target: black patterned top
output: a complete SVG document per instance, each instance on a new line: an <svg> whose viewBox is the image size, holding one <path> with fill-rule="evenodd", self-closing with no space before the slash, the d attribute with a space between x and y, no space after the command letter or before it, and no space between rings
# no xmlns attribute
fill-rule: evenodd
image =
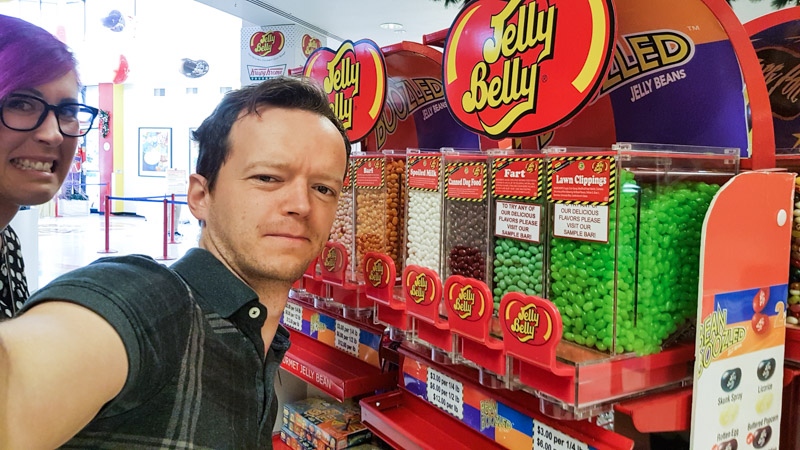
<svg viewBox="0 0 800 450"><path fill-rule="evenodd" d="M19 238L9 225L0 234L0 320L10 318L20 309L29 295L26 278L24 272L24 265Z"/></svg>

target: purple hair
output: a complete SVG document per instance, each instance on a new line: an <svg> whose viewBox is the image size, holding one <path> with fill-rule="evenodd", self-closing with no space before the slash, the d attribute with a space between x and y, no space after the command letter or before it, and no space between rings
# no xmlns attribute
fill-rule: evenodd
<svg viewBox="0 0 800 450"><path fill-rule="evenodd" d="M67 47L53 35L39 27L17 18L0 15L0 100L12 92L19 89L36 87L58 79L76 68L76 61L73 55Z"/></svg>

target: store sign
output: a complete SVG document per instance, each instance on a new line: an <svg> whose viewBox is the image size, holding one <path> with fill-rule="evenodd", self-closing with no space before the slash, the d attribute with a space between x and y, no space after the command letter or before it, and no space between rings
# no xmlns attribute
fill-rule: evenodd
<svg viewBox="0 0 800 450"><path fill-rule="evenodd" d="M446 43L443 69L447 101L456 119L469 129L494 139L512 136L528 136L546 132L564 123L581 111L598 93L611 62L616 27L612 0L591 0L583 2L560 0L541 1L531 0L479 0L465 7L454 21Z"/></svg>
<svg viewBox="0 0 800 450"><path fill-rule="evenodd" d="M487 314L492 315L492 308L486 308L487 300L491 303L491 298L488 294L488 289L482 289L482 283L476 280L459 276L451 276L447 281L445 287L445 297L450 312L462 320L473 322L479 321Z"/></svg>
<svg viewBox="0 0 800 450"><path fill-rule="evenodd" d="M552 202L586 205L606 205L613 202L616 188L616 182L615 159L607 157L593 157L573 157L553 158L548 165L548 175L550 183L548 185L548 200Z"/></svg>
<svg viewBox="0 0 800 450"><path fill-rule="evenodd" d="M367 136L376 124L385 102L386 86L386 65L379 47L372 40L361 40L356 42L346 41L335 51L327 47L318 49L308 58L303 71L304 75L320 82L329 98L331 108L342 123L351 141L356 142Z"/></svg>
<svg viewBox="0 0 800 450"><path fill-rule="evenodd" d="M353 169L355 173L355 186L358 188L377 189L383 187L384 179L384 157L375 157L373 158L358 158L353 161Z"/></svg>
<svg viewBox="0 0 800 450"><path fill-rule="evenodd" d="M407 302L412 302L419 305L424 306L432 304L434 300L441 296L441 290L436 287L441 284L436 282L437 276L432 270L419 266L413 265L406 267L403 279L403 289Z"/></svg>
<svg viewBox="0 0 800 450"><path fill-rule="evenodd" d="M387 287L391 280L391 272L384 258L389 259L384 254L382 258L381 255L372 254L365 257L365 278L371 286L377 289L381 289Z"/></svg>
<svg viewBox="0 0 800 450"><path fill-rule="evenodd" d="M540 177L542 172L540 170L541 160L537 158L498 158L493 162L492 192L495 197L501 198L535 200L541 195L541 182Z"/></svg>
<svg viewBox="0 0 800 450"><path fill-rule="evenodd" d="M302 38L302 50L303 54L307 57L311 55L315 51L321 47L321 43L319 39L313 37L305 33Z"/></svg>
<svg viewBox="0 0 800 450"><path fill-rule="evenodd" d="M328 241L322 251L320 258L322 278L330 281L343 282L345 269L347 265L347 252L342 244Z"/></svg>
<svg viewBox="0 0 800 450"><path fill-rule="evenodd" d="M410 190L429 191L435 191L439 190L440 182L440 156L408 156L408 186Z"/></svg>
<svg viewBox="0 0 800 450"><path fill-rule="evenodd" d="M514 338L521 343L536 346L544 345L552 341L559 341L561 336L560 323L555 320L555 307L549 302L540 298L529 296L525 297L520 296L502 300L500 317L507 334Z"/></svg>
<svg viewBox="0 0 800 450"><path fill-rule="evenodd" d="M267 32L259 31L252 34L250 38L250 49L254 55L262 57L269 57L277 54L283 50L286 39L284 35L279 31L273 31Z"/></svg>
<svg viewBox="0 0 800 450"><path fill-rule="evenodd" d="M541 206L534 204L498 201L495 204L495 236L508 238L536 243L540 243L541 217Z"/></svg>
<svg viewBox="0 0 800 450"><path fill-rule="evenodd" d="M448 163L446 170L446 196L448 199L469 201L482 201L486 196L486 175L485 164L481 163Z"/></svg>

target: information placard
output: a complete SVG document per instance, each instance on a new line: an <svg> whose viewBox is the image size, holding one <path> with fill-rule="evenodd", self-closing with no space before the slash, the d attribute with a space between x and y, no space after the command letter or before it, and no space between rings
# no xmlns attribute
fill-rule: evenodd
<svg viewBox="0 0 800 450"><path fill-rule="evenodd" d="M290 302L287 302L284 310L283 321L284 325L290 328L294 329L298 331L302 331L303 315L303 308L300 306Z"/></svg>
<svg viewBox="0 0 800 450"><path fill-rule="evenodd" d="M534 419L533 420L533 450L590 450L589 446L584 443Z"/></svg>
<svg viewBox="0 0 800 450"><path fill-rule="evenodd" d="M463 419L463 387L462 383L432 368L428 367L427 376L427 400L444 411L460 419Z"/></svg>
<svg viewBox="0 0 800 450"><path fill-rule="evenodd" d="M336 320L335 339L335 348L357 357L359 353L360 328L348 324L340 320Z"/></svg>
<svg viewBox="0 0 800 450"><path fill-rule="evenodd" d="M554 204L554 219L553 230L554 236L571 239L607 243L609 226L608 206L580 205Z"/></svg>
<svg viewBox="0 0 800 450"><path fill-rule="evenodd" d="M540 243L541 206L532 204L496 201L495 228L495 236L511 238L536 243Z"/></svg>

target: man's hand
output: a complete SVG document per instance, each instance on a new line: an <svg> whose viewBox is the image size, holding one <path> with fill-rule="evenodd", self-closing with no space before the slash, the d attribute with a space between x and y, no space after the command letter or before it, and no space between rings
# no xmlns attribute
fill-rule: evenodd
<svg viewBox="0 0 800 450"><path fill-rule="evenodd" d="M119 394L125 384L128 372L128 359L122 340L110 324L89 309L64 301L51 301L34 307L18 318L0 323L0 449L33 448L55 448L68 441L92 420L102 406Z"/></svg>

